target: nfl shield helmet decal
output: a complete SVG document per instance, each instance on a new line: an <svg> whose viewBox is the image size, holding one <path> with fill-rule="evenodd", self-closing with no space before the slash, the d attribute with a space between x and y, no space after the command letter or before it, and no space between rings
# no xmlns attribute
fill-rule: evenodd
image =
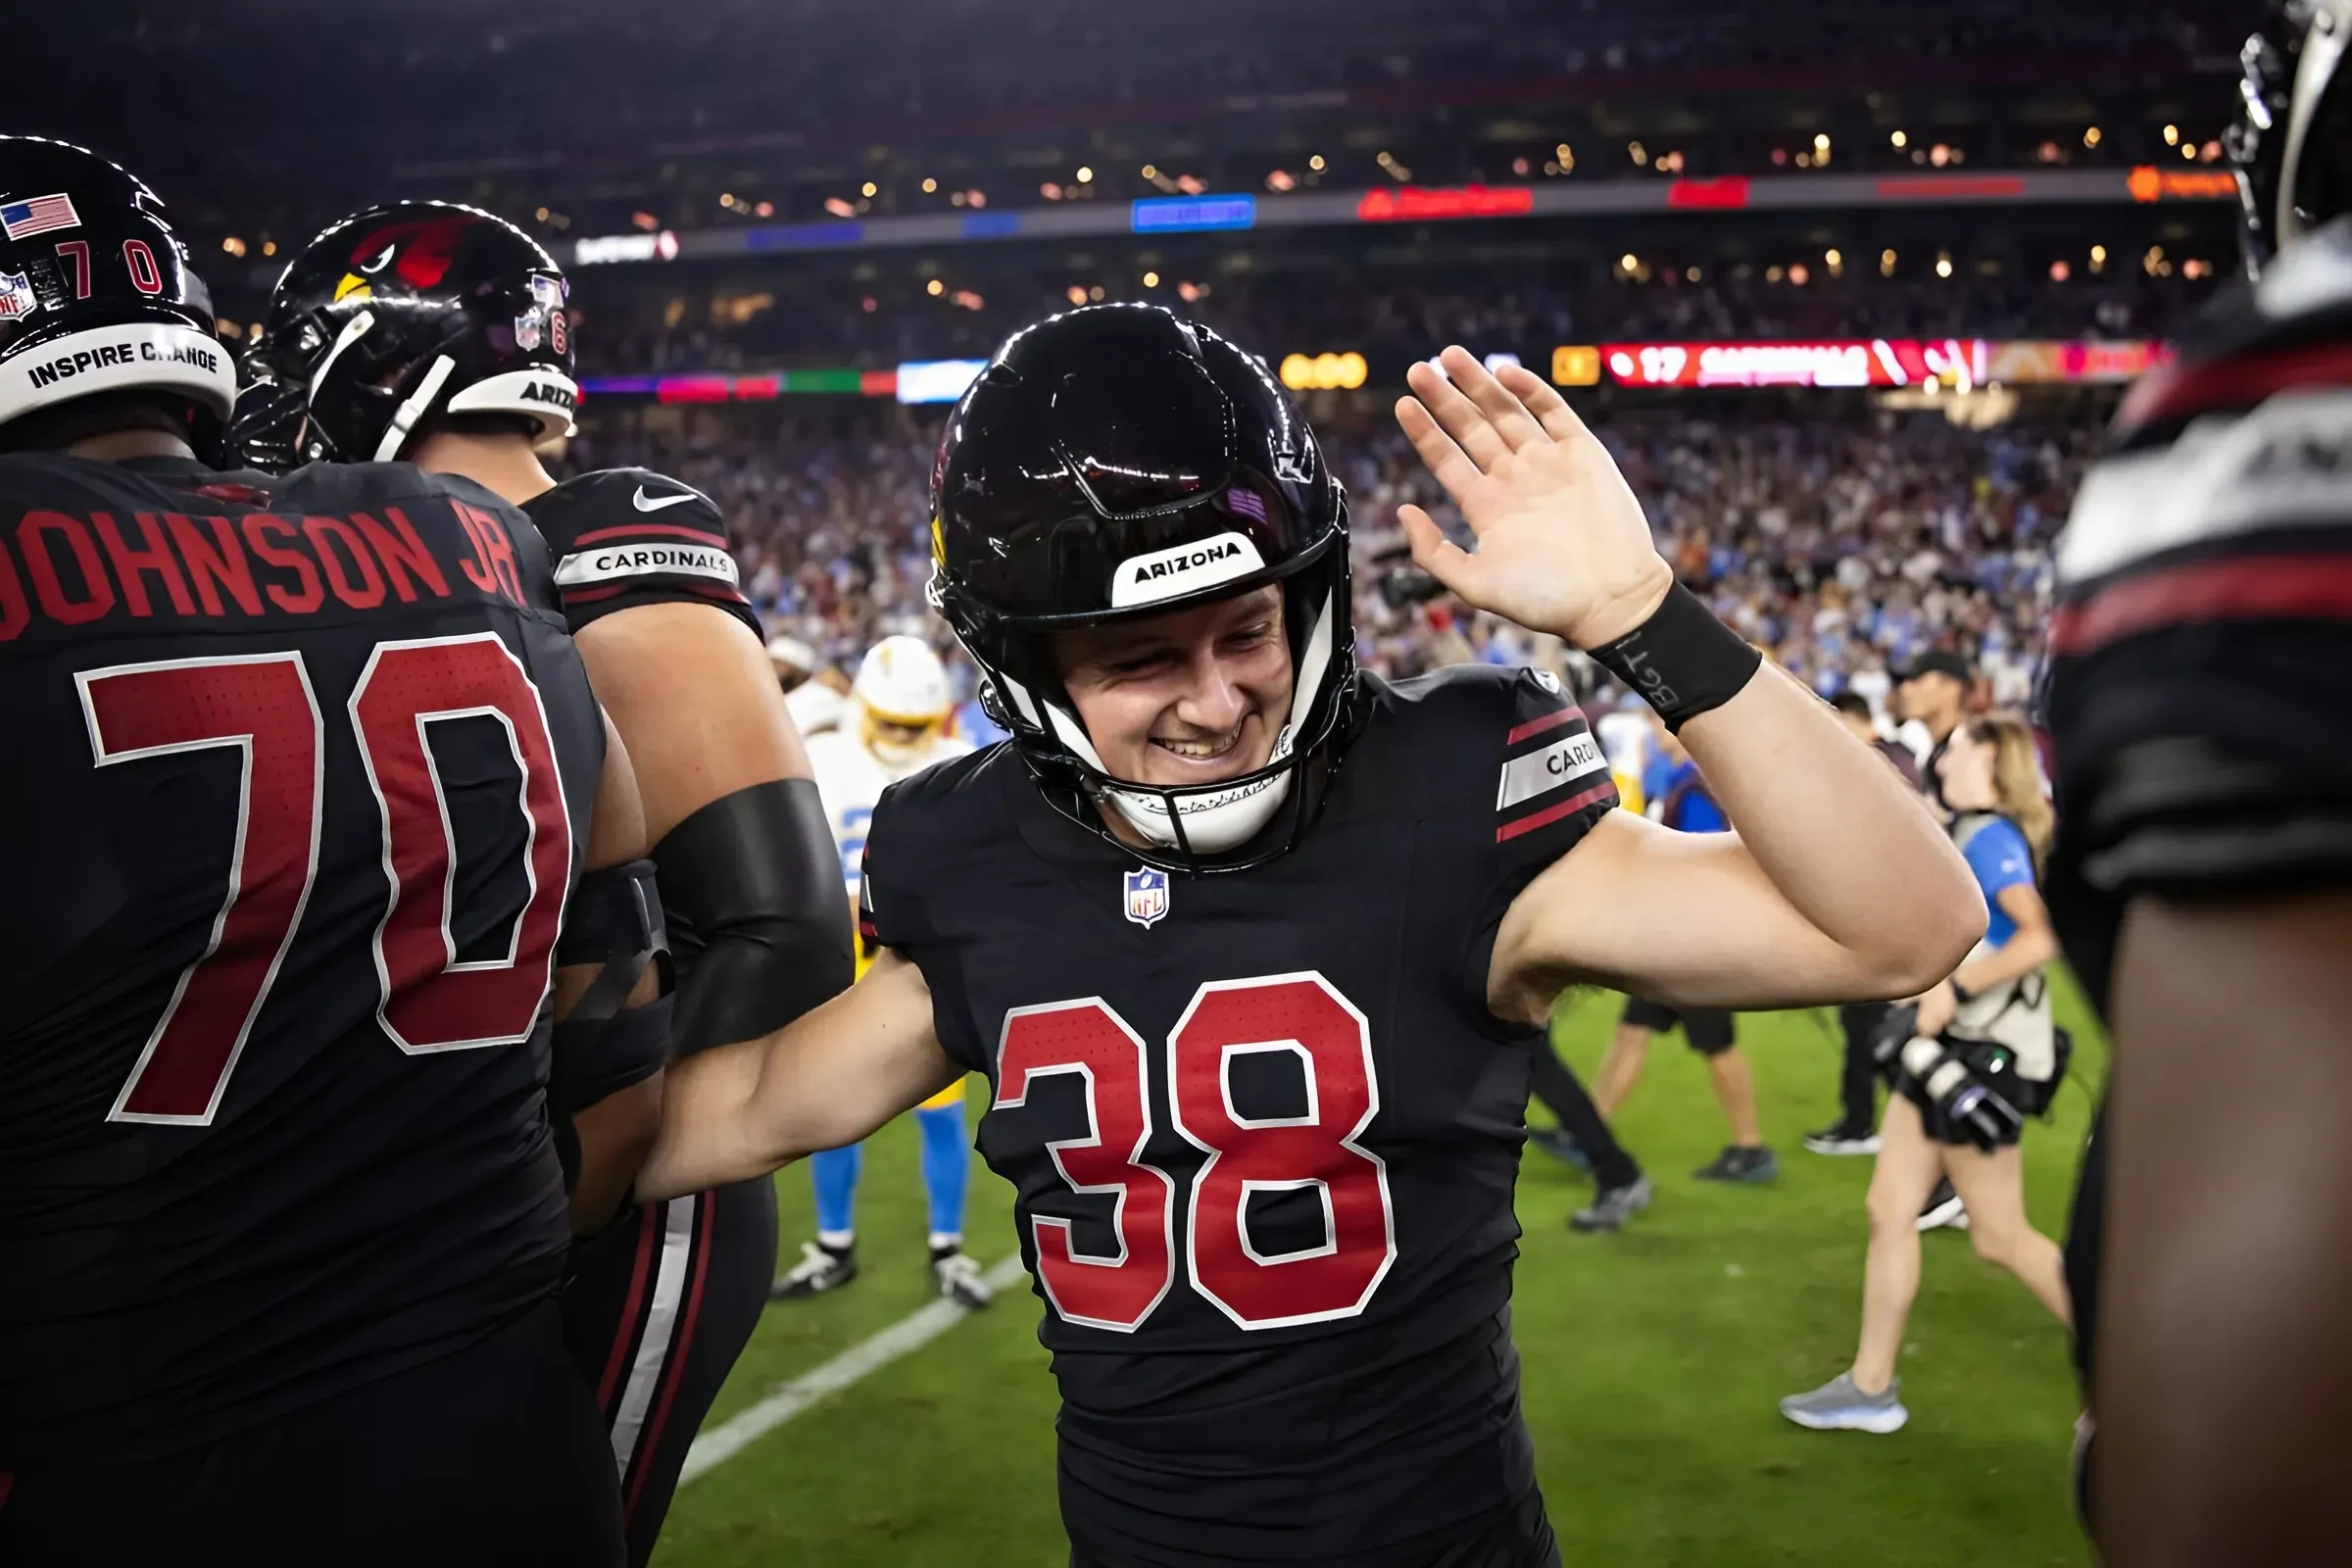
<svg viewBox="0 0 2352 1568"><path fill-rule="evenodd" d="M24 318L37 313L41 307L39 300L25 273L19 271L14 273L0 272L0 320L12 320Z"/></svg>
<svg viewBox="0 0 2352 1568"><path fill-rule="evenodd" d="M1145 868L1124 872L1125 913L1127 919L1147 929L1167 915L1170 906L1169 873L1155 868Z"/></svg>

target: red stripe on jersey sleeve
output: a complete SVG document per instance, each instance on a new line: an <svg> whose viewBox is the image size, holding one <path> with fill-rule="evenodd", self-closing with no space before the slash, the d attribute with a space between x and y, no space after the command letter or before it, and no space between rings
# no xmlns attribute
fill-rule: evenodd
<svg viewBox="0 0 2352 1568"><path fill-rule="evenodd" d="M1514 746L1526 740L1579 718L1582 714L1576 707L1570 706L1513 727L1506 736L1506 746Z"/></svg>
<svg viewBox="0 0 2352 1568"><path fill-rule="evenodd" d="M2153 423L2168 422L2219 408L2250 408L2278 393L2299 389L2352 384L2352 343L2336 343L2193 364L2175 360L2148 372L2131 390L2117 416L2116 428L2120 434Z"/></svg>
<svg viewBox="0 0 2352 1568"><path fill-rule="evenodd" d="M1496 829L1495 842L1499 844L1547 825L1602 800L1613 798L1616 793L1614 781L1609 781L1595 786L1544 809L1503 824Z"/></svg>
<svg viewBox="0 0 2352 1568"><path fill-rule="evenodd" d="M2352 617L2352 556L2269 555L2256 557L2194 563L2128 579L2098 593L2082 604L2061 608L2052 619L2052 652L2061 656L2082 656L2119 639L2171 624L2229 619Z"/></svg>
<svg viewBox="0 0 2352 1568"><path fill-rule="evenodd" d="M571 542L575 548L614 539L639 539L652 536L680 538L723 549L727 548L727 541L723 535L707 530L672 524L638 523L592 530L578 536Z"/></svg>

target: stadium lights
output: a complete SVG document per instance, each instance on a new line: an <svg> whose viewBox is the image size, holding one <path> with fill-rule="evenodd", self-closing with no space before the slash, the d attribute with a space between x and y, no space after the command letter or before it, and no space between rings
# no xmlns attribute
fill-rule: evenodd
<svg viewBox="0 0 2352 1568"><path fill-rule="evenodd" d="M1701 277L1701 271L1698 267L1692 266L1687 270L1686 275L1690 282L1698 282Z"/></svg>
<svg viewBox="0 0 2352 1568"><path fill-rule="evenodd" d="M2082 141L2085 148L2095 148L2099 145L2102 138L2102 134L2098 126L2093 125L2086 128L2083 134Z"/></svg>
<svg viewBox="0 0 2352 1568"><path fill-rule="evenodd" d="M1895 150L1902 150L1908 145L1907 133L1898 127L1890 133L1890 144Z"/></svg>
<svg viewBox="0 0 2352 1568"><path fill-rule="evenodd" d="M2180 134L2178 125L2174 123L2167 123L2163 128L2163 136L2167 145L2178 145L2180 140Z"/></svg>
<svg viewBox="0 0 2352 1568"><path fill-rule="evenodd" d="M2102 270L2108 258L2107 248L2103 245L2094 245L2089 252L2090 267L2094 272Z"/></svg>
<svg viewBox="0 0 2352 1568"><path fill-rule="evenodd" d="M1158 176L1156 166L1151 164L1143 165L1140 172L1143 178L1150 180L1155 180Z"/></svg>
<svg viewBox="0 0 2352 1568"><path fill-rule="evenodd" d="M936 178L932 177L925 177L922 182L921 187L924 193L929 194L936 192L938 185Z"/></svg>
<svg viewBox="0 0 2352 1568"><path fill-rule="evenodd" d="M1809 281L1810 275L1809 269L1803 264L1799 263L1790 265L1788 270L1788 281L1793 285L1801 287Z"/></svg>
<svg viewBox="0 0 2352 1568"><path fill-rule="evenodd" d="M1087 303L1088 291L1084 285L1072 284L1065 291L1065 296L1073 306L1082 306Z"/></svg>
<svg viewBox="0 0 2352 1568"><path fill-rule="evenodd" d="M1948 253L1939 253L1937 259L1935 270L1939 278L1948 279L1953 274L1953 266Z"/></svg>
<svg viewBox="0 0 2352 1568"><path fill-rule="evenodd" d="M1817 155L1825 155L1830 151L1831 143L1830 138L1826 132L1817 132L1813 138L1813 149Z"/></svg>
<svg viewBox="0 0 2352 1568"><path fill-rule="evenodd" d="M1883 250L1880 260L1880 270L1883 277L1890 277L1894 274L1897 260L1896 253L1892 248Z"/></svg>
<svg viewBox="0 0 2352 1568"><path fill-rule="evenodd" d="M774 210L772 203L764 200L757 204L754 210L754 215L760 218L764 219L772 217Z"/></svg>
<svg viewBox="0 0 2352 1568"><path fill-rule="evenodd" d="M2051 281L2062 283L2068 280L2071 274L2070 264L2062 258L2053 261L2050 265L2048 275Z"/></svg>
<svg viewBox="0 0 2352 1568"><path fill-rule="evenodd" d="M875 182L868 180L861 185L861 196L870 199L878 195L878 186Z"/></svg>
<svg viewBox="0 0 2352 1568"><path fill-rule="evenodd" d="M1159 275L1155 270L1148 270L1143 274L1142 279L1143 286L1148 289L1156 288L1160 280Z"/></svg>
<svg viewBox="0 0 2352 1568"><path fill-rule="evenodd" d="M2184 159L2193 162L2197 156L2197 149L2192 145L2182 145L2180 149Z"/></svg>
<svg viewBox="0 0 2352 1568"><path fill-rule="evenodd" d="M1834 247L1826 250L1824 257L1825 264L1835 272L1842 267L1842 256L1839 250Z"/></svg>
<svg viewBox="0 0 2352 1568"><path fill-rule="evenodd" d="M234 257L244 257L247 249L245 242L238 236L231 235L223 238L221 248L224 252Z"/></svg>
<svg viewBox="0 0 2352 1568"><path fill-rule="evenodd" d="M266 257L274 256L277 248L272 240L265 240L262 247L262 254Z"/></svg>
<svg viewBox="0 0 2352 1568"><path fill-rule="evenodd" d="M1082 184L1091 183L1094 178L1094 172L1092 168L1087 166L1081 166L1076 172L1076 181Z"/></svg>
<svg viewBox="0 0 2352 1568"><path fill-rule="evenodd" d="M1308 161L1308 166L1311 171L1318 172L1323 172L1326 168L1326 160L1320 155L1311 155Z"/></svg>
<svg viewBox="0 0 2352 1568"><path fill-rule="evenodd" d="M1104 291L1101 285L1095 285L1088 289L1088 299L1093 302L1101 302L1104 296Z"/></svg>
<svg viewBox="0 0 2352 1568"><path fill-rule="evenodd" d="M1638 166L1646 166L1648 159L1647 151L1641 142L1636 141L1629 144L1628 152L1632 162Z"/></svg>
<svg viewBox="0 0 2352 1568"><path fill-rule="evenodd" d="M1629 252L1620 257L1619 264L1619 271L1626 273L1634 273L1639 268L1639 258L1633 253Z"/></svg>
<svg viewBox="0 0 2352 1568"><path fill-rule="evenodd" d="M942 295L945 289L944 281L935 277L928 280L926 284L926 292L930 295L936 297Z"/></svg>

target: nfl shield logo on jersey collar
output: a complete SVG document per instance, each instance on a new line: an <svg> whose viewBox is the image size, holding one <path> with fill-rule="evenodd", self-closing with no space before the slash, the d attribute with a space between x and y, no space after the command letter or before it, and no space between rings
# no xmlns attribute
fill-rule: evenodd
<svg viewBox="0 0 2352 1568"><path fill-rule="evenodd" d="M1144 868L1124 872L1125 914L1128 920L1147 929L1169 913L1170 894L1168 873L1156 868Z"/></svg>

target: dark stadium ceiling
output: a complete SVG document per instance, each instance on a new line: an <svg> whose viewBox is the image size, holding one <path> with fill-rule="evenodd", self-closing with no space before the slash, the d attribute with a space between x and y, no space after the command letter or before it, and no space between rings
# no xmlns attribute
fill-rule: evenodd
<svg viewBox="0 0 2352 1568"><path fill-rule="evenodd" d="M627 213L665 185L710 183L694 215L657 214L662 223L701 221L736 173L786 189L920 159L937 170L1045 170L1090 152L1140 165L1154 147L1257 152L1307 139L1468 150L1531 128L1625 137L1819 125L1838 105L1867 125L1885 98L1954 124L1976 119L1988 94L2005 94L2001 113L2059 120L2087 113L2093 94L2157 94L2193 77L2220 96L2251 1L1830 0L1776 6L1745 0L581 0L556 7L492 7L473 0L228 0L197 6L102 2L50 8L21 41L4 128L82 139L146 173L175 205L206 221L293 231L319 214L389 194L462 195L523 212L607 189ZM1473 177L1464 153L1450 171L1426 158L1422 178Z"/></svg>

